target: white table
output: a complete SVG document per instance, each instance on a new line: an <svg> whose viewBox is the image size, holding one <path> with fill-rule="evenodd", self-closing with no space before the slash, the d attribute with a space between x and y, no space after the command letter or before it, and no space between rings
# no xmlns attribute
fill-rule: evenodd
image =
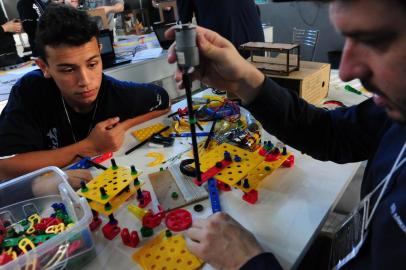
<svg viewBox="0 0 406 270"><path fill-rule="evenodd" d="M324 162L318 161L293 149L288 149L293 151L295 158L295 166L291 168L283 168L279 169L265 179L259 188L259 200L255 205L251 205L241 200L241 192L237 190L226 193L222 193L220 197L223 210L228 213L240 222L256 236L265 249L274 253L279 261L285 269L295 268L317 234L329 213L338 201L359 166L359 163L341 165L330 162ZM97 257L84 269L140 269L130 258L136 249L128 248L121 243L120 237L116 237L113 241L105 240L100 230L95 235ZM172 156L181 151L190 147L184 139L182 145L178 140L173 147L161 151L144 146L126 157L123 153L137 142L127 133L122 149L114 154L118 165L134 166L145 171L140 179L146 182L145 189L153 191L146 175L150 172L158 171L159 167L149 168L145 165L151 160L144 155L151 151L165 153L167 158ZM126 207L122 207L116 214L121 227L127 227L131 230L139 230L141 226L140 222L126 211ZM194 218L203 218L211 214L211 209L207 200L202 203L205 207L204 212L198 214L193 211L192 207L186 208L192 213ZM162 121L162 117L132 128L135 130ZM180 107L185 107L185 100L173 106L173 111ZM342 90L334 94L338 95L353 95ZM165 227L161 225L153 231L159 231ZM264 139L270 138L270 134L263 134ZM203 269L212 269L207 264ZM141 245L149 240L142 240ZM354 103L360 102L355 99Z"/></svg>

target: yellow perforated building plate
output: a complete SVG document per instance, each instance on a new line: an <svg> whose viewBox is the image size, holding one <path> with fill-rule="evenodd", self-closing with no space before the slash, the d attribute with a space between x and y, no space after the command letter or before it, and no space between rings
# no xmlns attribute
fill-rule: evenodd
<svg viewBox="0 0 406 270"><path fill-rule="evenodd" d="M113 213L129 198L134 194L135 194L137 190L142 186L140 185L135 187L132 183L129 186L129 191L124 191L120 194L115 197L109 202L111 206L111 210L106 210L104 205L95 201L93 201L89 202L90 208L94 210L106 216L107 216Z"/></svg>
<svg viewBox="0 0 406 270"><path fill-rule="evenodd" d="M232 186L236 186L236 183L247 175L249 171L256 167L260 163L264 160L264 157L257 154L257 152L251 152L230 144L224 143L217 147L207 153L202 157L200 161L201 165L201 171L203 172L215 166L216 162L220 161L224 159L224 151L229 151L233 159L237 155L241 158L241 162L233 162L226 168L225 168L215 176L215 178L227 184Z"/></svg>
<svg viewBox="0 0 406 270"><path fill-rule="evenodd" d="M87 184L88 190L87 192L78 191L78 194L86 198L104 205L108 202L112 201L118 194L132 183L135 178L139 176L139 172L135 175L131 175L130 169L126 167L119 167L115 170L109 168L103 172L103 173L96 177ZM106 198L102 198L100 190L102 186L105 190L108 197Z"/></svg>
<svg viewBox="0 0 406 270"><path fill-rule="evenodd" d="M259 184L264 178L272 173L282 165L283 163L291 154L290 155L289 151L287 155L281 155L279 159L275 161L270 162L264 161L262 162L256 167L252 170L248 172L248 174L246 178L248 179L250 184L250 188L246 189L242 185L238 187L244 192L248 192L253 189L256 189Z"/></svg>
<svg viewBox="0 0 406 270"><path fill-rule="evenodd" d="M134 131L131 133L137 140L142 141L146 140L147 139L152 135L165 127L166 126L162 123L158 123L158 124L153 125L146 128L141 129ZM169 136L170 131L171 133L170 129L162 133L160 134L164 136Z"/></svg>
<svg viewBox="0 0 406 270"><path fill-rule="evenodd" d="M180 270L190 270L197 269L204 263L187 250L185 240L181 234L174 235L168 238L165 235L165 231L162 231L159 235L150 241L143 247L132 255L133 260L142 266L146 270L171 270L175 269Z"/></svg>
<svg viewBox="0 0 406 270"><path fill-rule="evenodd" d="M286 156L281 156L278 160L271 162L265 162L265 157L258 154L259 150L252 152L227 143L223 143L203 155L200 160L201 166L201 171L204 172L215 166L216 162L220 161L224 159L224 151L229 151L233 160L236 154L241 158L241 162L233 162L228 166L219 172L215 177L218 180L227 184L238 188L245 192L249 192L251 190L256 188L261 180L266 176L270 174L275 170L280 167L283 162L290 156L290 152ZM242 183L239 185L236 183L248 177L249 184L249 188L244 188ZM271 170L264 170L268 166Z"/></svg>

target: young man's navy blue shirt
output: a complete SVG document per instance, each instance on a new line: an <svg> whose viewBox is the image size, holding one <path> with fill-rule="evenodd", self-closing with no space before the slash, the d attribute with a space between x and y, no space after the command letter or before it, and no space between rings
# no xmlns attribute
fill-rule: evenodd
<svg viewBox="0 0 406 270"><path fill-rule="evenodd" d="M118 116L121 121L147 113L153 110L166 109L169 105L169 96L163 88L152 84L143 84L119 81L111 77L103 75L99 93L97 99L97 106L95 110L85 114L77 113L65 102L66 108L71 122L70 126L62 101L61 94L53 79L45 78L40 70L35 70L23 76L12 88L8 102L0 117L0 157L34 151L54 149L72 144L87 137L90 129L100 122Z"/></svg>
<svg viewBox="0 0 406 270"><path fill-rule="evenodd" d="M258 96L247 107L262 124L266 131L274 135L287 144L319 160L328 160L339 163L359 162L364 160L368 160L361 188L361 199L368 194L387 176L395 162L406 140L406 125L394 122L387 115L384 109L377 107L371 98L356 106L328 111L313 106L298 97L296 93L279 86L267 78ZM370 224L368 236L358 255L341 269L404 269L406 265L406 167L404 163L394 174ZM265 253L251 259L242 269L281 269L273 254ZM406 153L403 153L402 159L406 158ZM374 205L375 201L370 204Z"/></svg>

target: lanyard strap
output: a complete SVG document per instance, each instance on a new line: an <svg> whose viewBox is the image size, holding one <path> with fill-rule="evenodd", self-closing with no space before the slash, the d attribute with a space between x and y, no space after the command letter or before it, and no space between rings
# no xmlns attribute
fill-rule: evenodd
<svg viewBox="0 0 406 270"><path fill-rule="evenodd" d="M77 139L74 132L72 123L67 109L65 103L64 99L61 93L61 98L63 107L65 112L65 115L69 124L71 130L73 141L74 139L74 143L77 143ZM98 105L98 99L96 99L96 103L94 109L90 125L88 131L87 136L89 135L92 129L95 118L96 113Z"/></svg>
<svg viewBox="0 0 406 270"><path fill-rule="evenodd" d="M376 201L374 205L370 215L367 215L367 218L365 226L365 231L367 229L371 221L380 202L381 201L390 181L394 172L402 166L406 161L406 157L401 160L401 159L406 148L406 142L405 142L395 162L390 171L384 179L376 186L374 190L367 195L365 199L369 200L372 195L383 185L383 186L377 200Z"/></svg>

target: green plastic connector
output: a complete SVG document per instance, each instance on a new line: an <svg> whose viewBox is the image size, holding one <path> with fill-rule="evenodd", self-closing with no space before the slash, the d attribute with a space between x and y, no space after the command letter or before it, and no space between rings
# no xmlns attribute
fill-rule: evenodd
<svg viewBox="0 0 406 270"><path fill-rule="evenodd" d="M172 191L171 196L173 199L177 199L179 196L177 192L173 192Z"/></svg>
<svg viewBox="0 0 406 270"><path fill-rule="evenodd" d="M140 231L143 238L144 237L149 237L153 235L153 229L146 227L142 227Z"/></svg>
<svg viewBox="0 0 406 270"><path fill-rule="evenodd" d="M112 208L112 207L110 203L106 203L104 207L106 211L110 211Z"/></svg>

